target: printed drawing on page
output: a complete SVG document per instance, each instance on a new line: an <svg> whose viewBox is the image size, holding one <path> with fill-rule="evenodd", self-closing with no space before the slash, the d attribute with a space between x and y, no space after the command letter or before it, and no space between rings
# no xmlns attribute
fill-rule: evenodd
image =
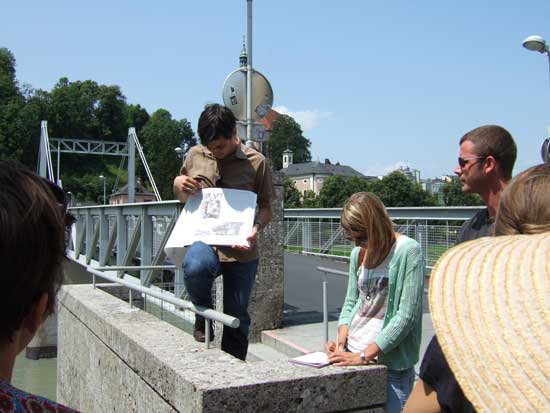
<svg viewBox="0 0 550 413"><path fill-rule="evenodd" d="M252 230L256 206L256 194L250 191L216 188L206 188L189 197L169 238L165 247L166 255L175 263L180 264L184 252L183 248L198 240L207 244L229 246L237 245L248 246L246 239Z"/></svg>

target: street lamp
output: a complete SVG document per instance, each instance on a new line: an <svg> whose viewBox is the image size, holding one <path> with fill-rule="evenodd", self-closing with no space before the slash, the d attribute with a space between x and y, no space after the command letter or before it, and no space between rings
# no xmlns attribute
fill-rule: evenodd
<svg viewBox="0 0 550 413"><path fill-rule="evenodd" d="M178 158L182 158L183 154L183 150L182 148L178 146L179 147L174 148L174 150L176 153Z"/></svg>
<svg viewBox="0 0 550 413"><path fill-rule="evenodd" d="M545 39L540 36L536 35L533 35L528 37L523 41L522 46L531 51L537 51L541 53L547 53L548 55L549 50L548 45L547 47Z"/></svg>
<svg viewBox="0 0 550 413"><path fill-rule="evenodd" d="M98 177L103 180L103 205L106 205L106 179L104 175L103 174Z"/></svg>
<svg viewBox="0 0 550 413"><path fill-rule="evenodd" d="M526 38L522 43L523 47L531 51L535 51L540 53L544 53L548 56L549 66L549 76L550 74L550 50L544 38L537 35L533 35Z"/></svg>
<svg viewBox="0 0 550 413"><path fill-rule="evenodd" d="M544 38L537 35L533 35L528 37L524 40L522 44L524 48L531 51L535 51L540 53L544 53L548 56L549 66L549 76L550 74L550 50ZM548 163L550 162L550 138L546 138L543 142L541 148L541 155L543 162Z"/></svg>

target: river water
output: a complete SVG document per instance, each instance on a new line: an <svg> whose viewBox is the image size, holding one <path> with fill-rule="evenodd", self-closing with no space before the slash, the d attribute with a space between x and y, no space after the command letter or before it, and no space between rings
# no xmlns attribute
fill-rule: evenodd
<svg viewBox="0 0 550 413"><path fill-rule="evenodd" d="M25 356L25 351L23 351L17 357L12 378L12 385L27 392L39 395L55 401L56 399L56 369L57 359L53 358L34 360L27 359Z"/></svg>

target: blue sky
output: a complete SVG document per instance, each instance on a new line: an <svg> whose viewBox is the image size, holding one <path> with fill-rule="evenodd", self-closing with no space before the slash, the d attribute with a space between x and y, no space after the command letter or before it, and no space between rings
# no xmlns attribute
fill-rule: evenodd
<svg viewBox="0 0 550 413"><path fill-rule="evenodd" d="M525 37L536 33L550 40L550 4L549 0L514 1L506 0L416 1L396 0L389 2L364 0L342 1L302 0L254 1L254 67L267 76L275 92L274 107L294 115L312 143L312 159L339 161L369 175L385 174L403 163L420 170L423 178L452 173L456 163L459 138L470 129L485 124L499 124L509 129L520 148L515 173L540 162L539 148L550 124L550 90L548 61L544 55L528 51L520 45ZM246 26L246 0L234 0L145 2L138 0L80 2L63 0L3 2L0 47L7 47L16 55L18 80L49 91L62 75L72 81L91 79L103 84L119 84L129 103L139 103L151 113L158 108L168 109L175 118L188 118L195 131L197 119L205 103L221 102L222 85L227 75L236 68Z"/></svg>

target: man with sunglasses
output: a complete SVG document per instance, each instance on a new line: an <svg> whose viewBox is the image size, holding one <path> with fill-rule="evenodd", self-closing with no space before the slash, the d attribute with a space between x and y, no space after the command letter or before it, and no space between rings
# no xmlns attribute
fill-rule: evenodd
<svg viewBox="0 0 550 413"><path fill-rule="evenodd" d="M463 192L479 194L487 206L464 223L457 238L456 244L486 236L492 236L494 231L494 221L502 192L512 176L512 172L517 154L517 148L512 136L506 129L495 125L486 125L474 129L464 135L460 141L458 164L454 171L459 177ZM446 360L435 335L427 347L420 369L419 378L404 409L404 413L414 413L431 411L473 413L473 407L464 395Z"/></svg>
<svg viewBox="0 0 550 413"><path fill-rule="evenodd" d="M462 191L466 193L478 193L485 203L486 208L464 223L457 240L457 244L484 236L492 235L495 217L501 194L511 177L517 154L516 145L510 133L504 128L494 125L487 125L476 128L461 137L458 164L454 171L458 176L462 185Z"/></svg>

